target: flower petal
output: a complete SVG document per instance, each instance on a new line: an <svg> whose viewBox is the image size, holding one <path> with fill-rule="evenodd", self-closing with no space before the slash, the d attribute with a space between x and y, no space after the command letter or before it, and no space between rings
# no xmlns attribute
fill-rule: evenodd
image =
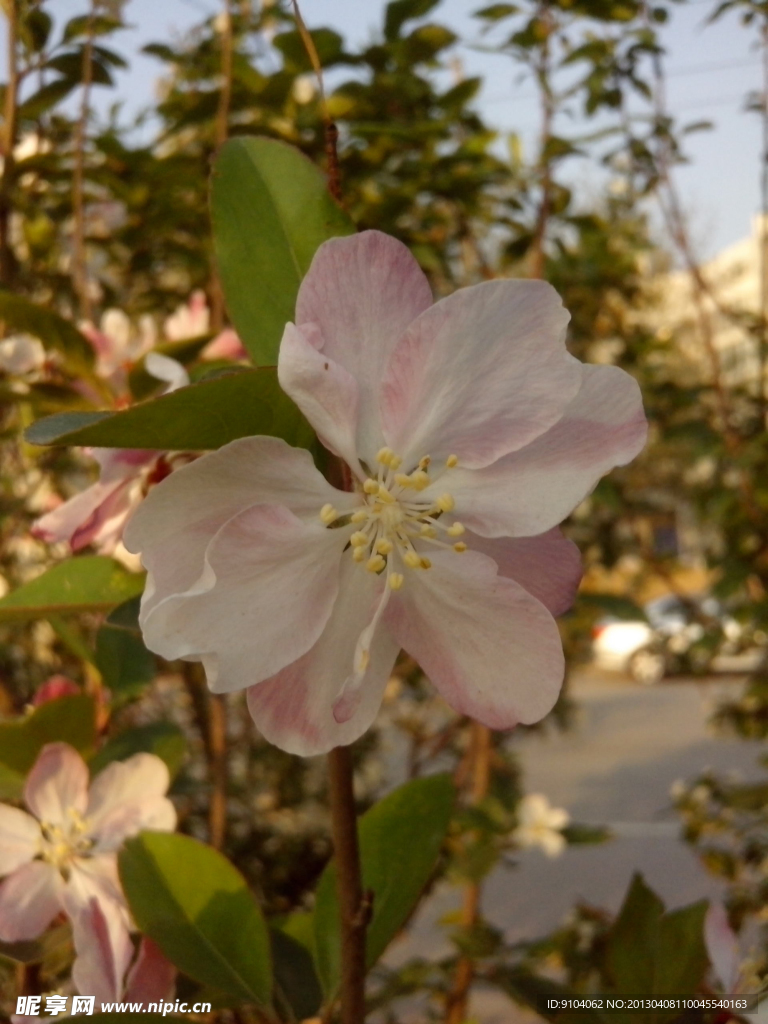
<svg viewBox="0 0 768 1024"><path fill-rule="evenodd" d="M7 942L29 941L38 937L62 908L62 892L63 884L60 874L53 866L38 860L23 865L0 884L0 940Z"/></svg>
<svg viewBox="0 0 768 1024"><path fill-rule="evenodd" d="M233 516L256 504L284 505L298 516L315 519L324 504L332 503L342 511L352 507L354 499L330 486L316 469L307 450L292 448L280 439L265 437L247 437L235 441L179 469L152 490L131 519L125 531L124 542L129 551L142 554L142 562L150 572L142 603L142 624L159 602L173 594L182 593L195 584L203 569L206 548L216 532Z"/></svg>
<svg viewBox="0 0 768 1024"><path fill-rule="evenodd" d="M410 465L426 454L441 458L454 453L466 467L482 467L523 446L550 428L562 415L579 386L581 364L566 351L564 340L569 316L552 286L540 281L496 280L465 288L436 303L414 321L394 351L381 387L381 414L386 442Z"/></svg>
<svg viewBox="0 0 768 1024"><path fill-rule="evenodd" d="M41 838L39 823L30 815L23 811L0 803L0 877L9 874L30 861L38 854Z"/></svg>
<svg viewBox="0 0 768 1024"><path fill-rule="evenodd" d="M204 569L195 586L184 593L164 599L144 619L143 628L146 645L168 659L184 658L203 661L211 690L219 693L245 688L268 678L301 656L314 644L327 622L337 595L339 560L350 531L326 529L319 521L303 522L285 507L259 504L228 520L213 538L206 551Z"/></svg>
<svg viewBox="0 0 768 1024"><path fill-rule="evenodd" d="M79 993L95 996L97 1005L102 1002L120 1000L123 991L125 975L133 955L133 947L123 915L118 907L110 902L91 898L87 907L73 917L73 935L76 957L72 970L72 978Z"/></svg>
<svg viewBox="0 0 768 1024"><path fill-rule="evenodd" d="M65 912L73 919L90 905L91 900L95 898L103 905L109 904L118 907L127 924L129 920L119 879L116 854L106 853L76 859L71 865L69 877L63 887L62 901Z"/></svg>
<svg viewBox="0 0 768 1024"><path fill-rule="evenodd" d="M137 959L128 976L124 997L126 1001L144 1003L168 1001L173 992L177 974L176 968L164 955L151 939L144 937L141 942Z"/></svg>
<svg viewBox="0 0 768 1024"><path fill-rule="evenodd" d="M446 701L459 713L467 714L494 729L507 729L519 723L529 724L542 718L551 709L558 695L564 676L564 656L557 626L547 609L513 580L497 575L496 565L485 555L469 551L463 554L444 552L431 556L433 568L410 573L384 616L402 647L416 659Z"/></svg>
<svg viewBox="0 0 768 1024"><path fill-rule="evenodd" d="M39 820L51 824L58 824L69 820L68 811L74 810L82 814L86 810L89 775L86 764L74 748L64 743L53 743L45 746L38 757L26 780L24 798L26 805Z"/></svg>
<svg viewBox="0 0 768 1024"><path fill-rule="evenodd" d="M480 470L464 470L460 467L450 473L450 490L456 500L455 514L471 529L486 536L524 536L540 534L561 522L592 490L600 478L614 466L626 464L635 457L645 444L647 429L640 391L635 379L616 367L583 365L583 385L557 424L526 447Z"/></svg>
<svg viewBox="0 0 768 1024"><path fill-rule="evenodd" d="M577 546L565 537L559 529L555 528L539 536L514 538L484 538L469 532L463 538L470 550L481 552L494 560L499 568L499 574L515 580L546 607L553 616L563 615L572 605L583 574L581 554Z"/></svg>
<svg viewBox="0 0 768 1024"><path fill-rule="evenodd" d="M334 717L333 708L344 679L352 670L356 646L360 635L370 621L380 597L381 581L348 558L342 564L338 597L328 623L315 645L302 657L271 678L248 689L248 706L256 725L268 741L291 753L309 756L324 753L336 746L350 744L369 727L378 712L383 692L400 648L383 624L379 626L370 649L370 661L361 687L353 716L341 725Z"/></svg>
<svg viewBox="0 0 768 1024"><path fill-rule="evenodd" d="M429 282L406 246L392 237L377 231L366 231L349 237L330 239L319 248L299 289L296 311L296 324L301 327L308 323L316 324L322 336L322 353L350 373L359 386L360 406L357 451L371 462L382 442L378 405L378 389L390 356L409 324L433 303Z"/></svg>
<svg viewBox="0 0 768 1024"><path fill-rule="evenodd" d="M724 993L735 993L740 971L740 952L737 938L730 926L725 908L721 903L711 901L706 914L704 924L704 938L707 951L712 967Z"/></svg>
<svg viewBox="0 0 768 1024"><path fill-rule="evenodd" d="M308 324L301 329L289 322L285 328L279 352L278 373L280 385L299 407L315 429L322 443L361 475L356 450L356 436L359 402L359 392L356 380L344 367L319 350L322 346L322 339L316 325Z"/></svg>
<svg viewBox="0 0 768 1024"><path fill-rule="evenodd" d="M98 841L97 848L101 851L116 850L125 839L144 829L172 831L176 823L176 815L172 802L165 797L170 781L167 766L158 756L141 752L124 761L114 761L95 777L90 790L87 817L90 831Z"/></svg>

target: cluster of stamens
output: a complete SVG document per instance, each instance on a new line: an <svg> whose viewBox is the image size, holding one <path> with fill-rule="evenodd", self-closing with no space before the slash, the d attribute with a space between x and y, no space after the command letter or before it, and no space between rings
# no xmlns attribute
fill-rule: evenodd
<svg viewBox="0 0 768 1024"><path fill-rule="evenodd" d="M76 858L88 855L94 845L92 839L88 834L88 826L80 813L72 807L67 810L68 821L63 824L56 824L41 822L42 843L40 853L42 860L52 865L66 876L72 861Z"/></svg>
<svg viewBox="0 0 768 1024"><path fill-rule="evenodd" d="M357 526L349 539L352 558L374 574L387 573L387 584L393 591L401 588L404 582L404 574L391 568L396 554L405 567L416 570L431 568L431 560L415 549L414 540L460 553L466 550L465 542L453 540L465 534L465 526L456 521L447 526L441 520L442 515L453 511L455 503L451 494L445 491L436 498L425 499L419 495L440 477L430 477L431 458L425 455L410 473L400 472L402 459L386 446L377 453L378 472L365 478L361 488L365 503L352 514L341 514L329 503L320 510L321 521L330 529L350 524ZM446 459L443 473L459 464L457 457L453 454ZM441 533L447 540L440 539Z"/></svg>

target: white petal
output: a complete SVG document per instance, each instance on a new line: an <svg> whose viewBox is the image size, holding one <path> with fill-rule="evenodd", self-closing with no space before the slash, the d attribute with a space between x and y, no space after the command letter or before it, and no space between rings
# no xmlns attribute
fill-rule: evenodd
<svg viewBox="0 0 768 1024"><path fill-rule="evenodd" d="M38 938L62 908L62 880L58 871L50 865L38 860L27 863L6 878L0 886L0 940L7 942L26 941Z"/></svg>
<svg viewBox="0 0 768 1024"><path fill-rule="evenodd" d="M584 365L581 389L557 424L525 447L480 470L464 470L460 467L446 475L445 490L450 490L456 501L455 515L472 529L485 536L528 536L542 533L561 522L591 491L602 476L614 467L631 461L645 445L647 429L639 388L633 378L617 367Z"/></svg>
<svg viewBox="0 0 768 1024"><path fill-rule="evenodd" d="M62 891L62 901L66 913L73 919L90 905L91 900L95 898L103 905L107 904L118 906L127 924L129 919L118 875L116 854L105 853L94 856L78 858L71 866L70 873Z"/></svg>
<svg viewBox="0 0 768 1024"><path fill-rule="evenodd" d="M704 921L704 939L709 958L723 992L730 993L735 992L740 970L740 952L737 938L730 926L725 908L721 903L711 901Z"/></svg>
<svg viewBox="0 0 768 1024"><path fill-rule="evenodd" d="M156 352L150 352L145 359L145 366L148 373L159 380L165 382L169 385L165 393L171 392L188 385L190 381L188 374L183 365L176 360Z"/></svg>
<svg viewBox="0 0 768 1024"><path fill-rule="evenodd" d="M440 459L455 453L463 465L474 468L485 466L532 441L559 420L580 385L580 363L567 352L564 341L568 317L554 288L541 281L497 280L462 289L434 305L415 320L393 353L381 387L381 417L386 441L410 466L427 454Z"/></svg>
<svg viewBox="0 0 768 1024"><path fill-rule="evenodd" d="M124 761L111 763L95 778L90 791L87 815L90 830L98 840L99 850L115 850L128 837L144 829L171 830L175 827L176 816L172 803L164 797L170 782L167 766L160 758L152 754L140 753Z"/></svg>
<svg viewBox="0 0 768 1024"><path fill-rule="evenodd" d="M232 518L222 527L208 546L203 574L194 588L161 602L143 619L144 639L150 648L168 659L187 658L203 662L213 692L228 692L247 687L270 677L302 655L313 645L327 623L337 594L339 561L350 530L329 530L318 521L305 523L281 506L257 505Z"/></svg>
<svg viewBox="0 0 768 1024"><path fill-rule="evenodd" d="M353 507L356 499L331 487L314 466L310 455L306 450L292 448L279 438L249 437L237 440L179 469L152 490L131 519L125 531L124 542L129 551L142 554L142 560L149 573L141 614L143 621L160 601L173 594L183 593L197 582L203 569L205 552L215 533L233 516L256 504L284 505L300 517L316 519L324 504L333 504L341 511Z"/></svg>
<svg viewBox="0 0 768 1024"><path fill-rule="evenodd" d="M311 650L272 678L248 690L249 709L260 731L270 742L292 753L308 756L324 753L336 746L350 744L371 725L379 709L383 693L400 647L382 623L377 630L370 648L370 661L362 683L353 716L341 724L334 719L333 708L343 681L351 673L358 638L370 621L380 597L381 581L346 556L342 564L339 595L325 630Z"/></svg>
<svg viewBox="0 0 768 1024"><path fill-rule="evenodd" d="M492 728L505 729L520 723L530 724L542 718L555 703L564 675L564 656L557 626L547 609L513 580L497 575L496 565L484 555L469 551L462 554L448 552L431 555L432 569L411 571L389 606L385 618L401 646L412 655L450 706Z"/></svg>
<svg viewBox="0 0 768 1024"><path fill-rule="evenodd" d="M82 814L87 807L88 770L82 758L75 749L64 743L52 743L44 747L29 774L25 785L24 796L26 805L41 822L57 824L69 821L68 813L71 809Z"/></svg>
<svg viewBox="0 0 768 1024"><path fill-rule="evenodd" d="M79 993L95 996L97 1006L103 1001L116 1001L122 998L125 975L133 955L133 947L123 914L117 906L109 901L92 898L87 907L73 917L73 939L77 956L72 969L72 978Z"/></svg>
<svg viewBox="0 0 768 1024"><path fill-rule="evenodd" d="M26 812L0 803L0 877L7 875L34 858L38 853L41 841L41 832L38 822Z"/></svg>

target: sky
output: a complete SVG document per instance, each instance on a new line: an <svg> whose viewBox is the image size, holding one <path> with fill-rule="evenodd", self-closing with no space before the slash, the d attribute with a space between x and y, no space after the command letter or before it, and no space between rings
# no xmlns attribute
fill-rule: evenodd
<svg viewBox="0 0 768 1024"><path fill-rule="evenodd" d="M708 258L750 233L752 219L759 209L760 118L744 111L745 96L761 86L760 56L754 45L755 30L742 27L736 14L729 14L711 27L704 22L714 6L712 0L689 0L678 8L662 31L667 54L668 101L671 111L685 123L707 119L715 122L714 130L690 135L686 146L691 163L678 171L678 183L691 219L692 233L701 258ZM206 15L221 9L220 0L128 0L125 19L133 26L116 38L120 49L132 53L131 70L120 75L120 96L135 110L152 103L154 82L162 66L137 52L148 41L170 41ZM536 96L530 83L520 82L507 58L481 53L466 42L457 49L466 75L481 74L486 82L476 104L486 122L503 133L517 132L525 145L532 145L538 129ZM383 0L302 0L303 17L309 26L328 25L338 30L352 45L371 41L382 19ZM479 23L470 13L484 4L479 0L446 0L429 16L450 26L464 41L480 42ZM83 12L84 0L57 0L49 5L58 20ZM562 134L578 133L584 125L575 120L562 124ZM585 166L572 163L570 173L577 181L585 175ZM596 179L579 181L586 190L600 187Z"/></svg>

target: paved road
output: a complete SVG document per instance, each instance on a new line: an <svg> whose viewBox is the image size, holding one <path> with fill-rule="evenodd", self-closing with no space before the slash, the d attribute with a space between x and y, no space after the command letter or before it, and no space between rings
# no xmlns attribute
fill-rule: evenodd
<svg viewBox="0 0 768 1024"><path fill-rule="evenodd" d="M556 927L570 907L579 899L616 911L634 871L639 869L669 906L679 906L718 892L717 883L701 869L687 847L678 841L678 820L669 803L669 786L678 778L692 778L708 766L720 772L737 772L746 778L760 776L756 755L765 751L761 743L716 737L706 725L715 703L741 686L737 677L674 680L652 688L641 687L621 677L583 673L574 680L573 693L579 705L579 721L568 734L516 734L510 739L521 758L527 792L544 792L554 805L566 807L574 821L611 825L618 838L602 846L570 848L561 858L550 860L536 850L523 853L517 870L497 872L486 884L484 899L486 915L512 939L536 937ZM436 955L446 951L434 922L457 905L456 894L446 888L437 894L415 923L410 936L391 951L397 961L415 951ZM496 996L481 995L471 1007L480 1024L506 1024L523 1018Z"/></svg>

